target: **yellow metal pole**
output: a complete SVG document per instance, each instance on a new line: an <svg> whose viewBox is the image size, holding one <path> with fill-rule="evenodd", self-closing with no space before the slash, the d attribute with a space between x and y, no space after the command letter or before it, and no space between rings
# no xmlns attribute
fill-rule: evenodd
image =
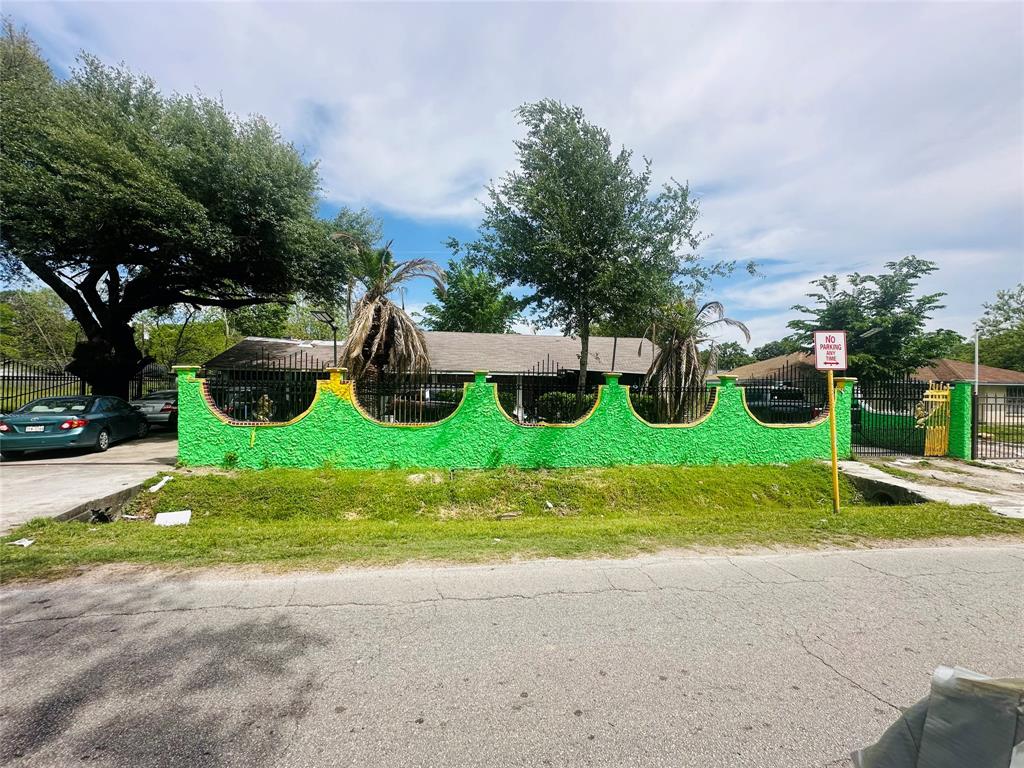
<svg viewBox="0 0 1024 768"><path fill-rule="evenodd" d="M838 467L836 424L834 380L833 372L830 368L827 372L827 379L829 410L829 421L831 450L832 472L833 510L837 515L840 509Z"/></svg>

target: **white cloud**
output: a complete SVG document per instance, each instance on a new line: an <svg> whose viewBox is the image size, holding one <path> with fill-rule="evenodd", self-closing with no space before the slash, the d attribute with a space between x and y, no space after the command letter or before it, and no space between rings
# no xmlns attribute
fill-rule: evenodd
<svg viewBox="0 0 1024 768"><path fill-rule="evenodd" d="M333 200L421 218L473 223L484 184L510 167L517 130L512 110L523 101L549 96L583 105L592 119L608 127L614 140L653 158L659 180L673 176L703 191L703 228L715 236L705 245L708 256L766 260L763 278L729 284L722 294L767 334L802 295L808 280L826 271L870 270L910 252L940 261L943 271L928 283L950 294L942 323L974 318L996 289L1024 279L1024 57L1018 7L1013 4L662 4L656 5L456 4L8 3L6 7L41 41L54 63L66 68L78 47L147 72L167 89L220 93L231 110L264 113L321 162L326 194Z"/></svg>

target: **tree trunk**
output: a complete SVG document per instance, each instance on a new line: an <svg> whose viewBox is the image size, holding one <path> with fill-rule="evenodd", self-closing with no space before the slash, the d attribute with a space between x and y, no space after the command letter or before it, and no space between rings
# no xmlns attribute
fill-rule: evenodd
<svg viewBox="0 0 1024 768"><path fill-rule="evenodd" d="M580 337L581 345L579 375L576 398L576 405L577 415L579 417L586 390L589 356L589 348L590 326L589 320L585 320L580 327Z"/></svg>
<svg viewBox="0 0 1024 768"><path fill-rule="evenodd" d="M131 380L154 359L142 355L135 342L133 330L129 324L123 323L113 327L105 327L76 344L71 361L66 367L67 371L80 377L90 385L94 394L116 396L128 400Z"/></svg>

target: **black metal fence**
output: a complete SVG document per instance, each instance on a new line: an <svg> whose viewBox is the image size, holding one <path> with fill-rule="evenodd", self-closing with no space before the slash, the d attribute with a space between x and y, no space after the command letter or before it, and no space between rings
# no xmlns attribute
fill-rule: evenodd
<svg viewBox="0 0 1024 768"><path fill-rule="evenodd" d="M0 413L8 413L37 398L72 395L83 395L89 393L86 383L78 377L65 371L61 367L29 363L21 360L0 360Z"/></svg>
<svg viewBox="0 0 1024 768"><path fill-rule="evenodd" d="M58 366L3 359L0 363L0 413L8 413L36 399L50 397L91 394L91 389L84 380ZM132 379L129 384L129 399L139 398L153 391L177 388L174 375L159 367L151 366Z"/></svg>
<svg viewBox="0 0 1024 768"><path fill-rule="evenodd" d="M926 431L923 424L918 423L923 411L923 399L929 383L908 376L883 381L859 382L855 386L851 417L853 450L856 455L905 455L920 456L924 454Z"/></svg>
<svg viewBox="0 0 1024 768"><path fill-rule="evenodd" d="M1024 459L1024 387L1007 386L1004 394L982 392L975 395L973 404L972 445L972 454L975 459Z"/></svg>
<svg viewBox="0 0 1024 768"><path fill-rule="evenodd" d="M592 410L596 403L598 384L596 378L588 377L582 395L578 392L579 372L562 368L549 357L517 375L492 377L497 386L499 403L509 417L522 424L555 423L570 423L578 420Z"/></svg>
<svg viewBox="0 0 1024 768"><path fill-rule="evenodd" d="M256 358L228 367L209 367L200 373L206 381L207 392L216 408L233 420L251 422L286 422L305 412L312 403L316 393L317 381L329 377L325 367L329 362L303 351L284 356L273 356L264 350Z"/></svg>
<svg viewBox="0 0 1024 768"><path fill-rule="evenodd" d="M130 382L129 391L129 399L137 399L153 392L176 390L177 386L175 373L167 371L161 366L150 366L145 369Z"/></svg>
<svg viewBox="0 0 1024 768"><path fill-rule="evenodd" d="M692 387L672 387L636 384L629 386L629 395L634 411L647 422L664 424L673 423L691 423L704 417L713 408L716 396L717 388L708 386Z"/></svg>
<svg viewBox="0 0 1024 768"><path fill-rule="evenodd" d="M760 421L771 424L790 424L811 422L828 415L829 396L826 375L808 366L788 365L765 376L737 381L737 385L744 387L747 409Z"/></svg>
<svg viewBox="0 0 1024 768"><path fill-rule="evenodd" d="M368 415L381 422L404 424L424 424L437 422L451 415L462 400L465 383L472 380L472 376L430 371L369 371L354 383L354 392L357 402Z"/></svg>

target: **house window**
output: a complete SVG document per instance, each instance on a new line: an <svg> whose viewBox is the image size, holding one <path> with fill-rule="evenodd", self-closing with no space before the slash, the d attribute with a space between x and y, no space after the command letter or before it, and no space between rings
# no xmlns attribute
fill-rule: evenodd
<svg viewBox="0 0 1024 768"><path fill-rule="evenodd" d="M1006 386L1006 414L1018 416L1024 415L1024 386Z"/></svg>

